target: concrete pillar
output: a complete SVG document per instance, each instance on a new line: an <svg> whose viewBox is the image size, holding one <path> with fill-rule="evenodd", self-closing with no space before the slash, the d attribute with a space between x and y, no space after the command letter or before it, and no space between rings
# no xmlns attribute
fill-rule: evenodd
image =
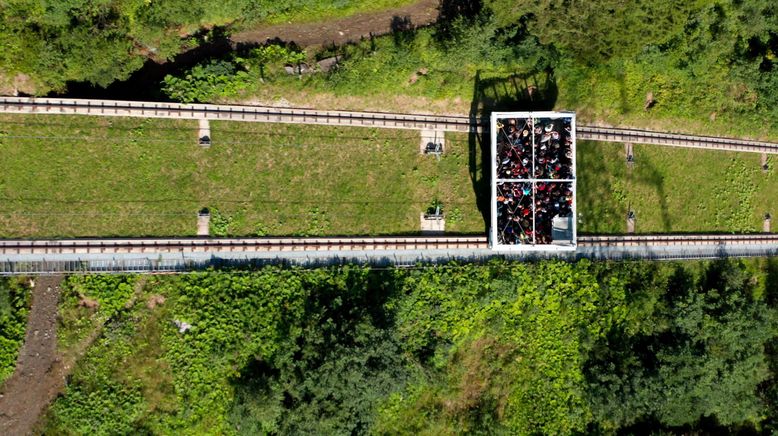
<svg viewBox="0 0 778 436"><path fill-rule="evenodd" d="M760 164L762 169L765 173L769 171L768 158L768 157L767 153L762 153L761 156L761 162Z"/></svg>
<svg viewBox="0 0 778 436"><path fill-rule="evenodd" d="M197 236L209 236L210 217L210 213L208 209L204 208L198 213L197 222Z"/></svg>
<svg viewBox="0 0 778 436"><path fill-rule="evenodd" d="M206 148L210 147L211 143L211 135L209 121L208 119L199 119L198 138L198 144L203 147Z"/></svg>
<svg viewBox="0 0 778 436"><path fill-rule="evenodd" d="M771 231L771 216L769 213L765 213L764 217L763 228L763 232L768 233L772 232Z"/></svg>

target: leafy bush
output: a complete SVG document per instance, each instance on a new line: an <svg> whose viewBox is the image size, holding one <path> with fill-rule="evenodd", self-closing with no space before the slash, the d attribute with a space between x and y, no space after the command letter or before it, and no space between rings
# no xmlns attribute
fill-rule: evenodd
<svg viewBox="0 0 778 436"><path fill-rule="evenodd" d="M71 275L63 282L60 306L60 325L58 329L58 341L61 349L69 349L88 336L99 325L114 318L123 311L127 303L133 295L136 277L127 275ZM88 308L86 302L96 301L98 307Z"/></svg>
<svg viewBox="0 0 778 436"><path fill-rule="evenodd" d="M133 288L136 277L127 275L73 275L68 277L64 285L65 289L63 299L70 299L84 297L95 299L99 304L99 313L106 318L110 318L116 315L119 311L123 309L127 302L133 294Z"/></svg>
<svg viewBox="0 0 778 436"><path fill-rule="evenodd" d="M210 208L210 221L209 223L210 227L209 231L211 235L219 237L224 237L229 235L233 219L231 216L225 215L218 210L214 208Z"/></svg>
<svg viewBox="0 0 778 436"><path fill-rule="evenodd" d="M24 339L27 317L29 311L30 293L28 289L21 280L0 278L0 385L13 373L19 351Z"/></svg>
<svg viewBox="0 0 778 436"><path fill-rule="evenodd" d="M123 376L124 369L122 363L131 358L133 352L127 339L133 331L129 325L114 325L113 334L99 339L92 347L74 372L63 396L52 405L46 425L48 434L60 434L64 433L105 435L126 434L136 433L146 412L146 406L139 381Z"/></svg>
<svg viewBox="0 0 778 436"><path fill-rule="evenodd" d="M247 65L258 67L259 71L260 79L264 80L266 77L266 68L271 65L278 64L287 64L298 65L305 60L306 56L305 52L301 51L295 47L277 44L267 44L251 50L249 57L243 60Z"/></svg>
<svg viewBox="0 0 778 436"><path fill-rule="evenodd" d="M246 71L238 69L236 65L229 61L211 61L210 63L198 65L193 68L183 77L168 75L164 78L163 89L166 95L172 99L185 103L200 102L208 102L223 97L231 97L236 95L239 91L247 86L249 77Z"/></svg>
<svg viewBox="0 0 778 436"><path fill-rule="evenodd" d="M305 270L294 268L267 267L251 271L214 271L154 278L148 289L167 298L162 308L149 309L144 303L118 313L78 369L65 395L55 402L49 422L50 433L81 433L89 426L98 434L111 432L215 434L450 434L454 433L523 434L629 431L631 425L671 432L694 425L705 415L722 423L710 431L721 434L740 427L756 428L774 418L771 345L778 336L778 320L772 295L777 288L774 262L610 263L543 261L533 264L497 260L485 265L449 265L416 269L374 270L352 267ZM182 334L173 321L189 322L191 329ZM102 416L89 417L98 408Z"/></svg>

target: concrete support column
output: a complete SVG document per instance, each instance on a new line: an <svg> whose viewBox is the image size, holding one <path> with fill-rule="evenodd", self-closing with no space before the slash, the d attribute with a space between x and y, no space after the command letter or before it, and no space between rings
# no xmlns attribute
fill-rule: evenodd
<svg viewBox="0 0 778 436"><path fill-rule="evenodd" d="M634 157L633 144L631 143L625 143L625 149L626 161L627 165L631 168L634 164Z"/></svg>

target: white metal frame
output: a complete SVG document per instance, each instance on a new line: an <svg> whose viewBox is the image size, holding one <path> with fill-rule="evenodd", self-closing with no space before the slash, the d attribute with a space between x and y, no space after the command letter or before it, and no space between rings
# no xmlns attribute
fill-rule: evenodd
<svg viewBox="0 0 778 436"><path fill-rule="evenodd" d="M576 118L574 112L563 112L539 111L537 112L492 112L490 120L491 150L490 156L491 162L491 213L489 237L491 249L499 251L575 251L577 244L577 196L576 181L577 177L576 158ZM533 244L498 244L497 231L497 182L524 183L532 183L534 196L536 182L561 182L572 183L573 201L571 209L572 240L568 243L534 244L534 230L535 226L534 205L533 200ZM535 149L534 138L532 147L533 153L533 177L526 179L503 179L498 177L497 170L497 132L496 125L497 119L518 118L532 119L534 127L534 121L539 118L548 118L555 119L568 117L571 121L572 179L538 179L534 178Z"/></svg>

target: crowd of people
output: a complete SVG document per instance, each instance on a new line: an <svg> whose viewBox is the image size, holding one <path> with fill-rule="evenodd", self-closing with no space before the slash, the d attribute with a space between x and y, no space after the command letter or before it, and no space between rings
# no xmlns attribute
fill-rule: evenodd
<svg viewBox="0 0 778 436"><path fill-rule="evenodd" d="M550 119L546 118L536 119L509 118L497 120L497 142L496 146L497 156L497 179L569 179L573 177L572 170L573 152L571 127L571 118Z"/></svg>
<svg viewBox="0 0 778 436"><path fill-rule="evenodd" d="M505 245L528 244L549 244L553 242L553 217L569 217L572 212L573 194L572 183L551 180L568 180L574 178L573 169L574 150L571 118L517 118L498 118L496 125L496 153L497 173L495 179L497 194L497 243Z"/></svg>
<svg viewBox="0 0 778 436"><path fill-rule="evenodd" d="M552 234L553 220L554 216L569 217L572 211L573 195L572 184L568 182L497 182L497 243L505 245L528 244L549 244L553 242Z"/></svg>

